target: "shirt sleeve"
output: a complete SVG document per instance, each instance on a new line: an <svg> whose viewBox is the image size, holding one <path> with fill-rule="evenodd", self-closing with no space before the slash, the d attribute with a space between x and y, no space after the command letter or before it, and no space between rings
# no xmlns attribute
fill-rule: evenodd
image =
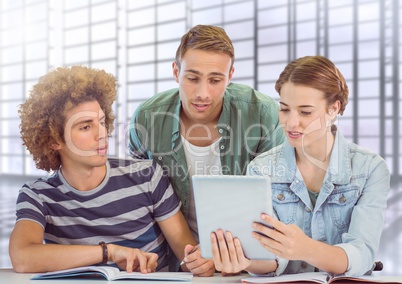
<svg viewBox="0 0 402 284"><path fill-rule="evenodd" d="M42 202L37 194L34 193L28 186L24 185L21 189L18 196L17 200L16 209L16 217L17 217L16 221L27 220L33 221L39 224L44 228L46 226L45 209Z"/></svg>
<svg viewBox="0 0 402 284"><path fill-rule="evenodd" d="M348 259L348 267L346 272L346 276L351 276L362 275L369 271L373 266L378 249L381 235L385 219L385 212L387 200L387 195L390 188L390 174L387 166L385 162L380 156L376 156L371 163L370 170L359 200L353 209L348 232L342 235L342 243L337 245L346 251Z"/></svg>
<svg viewBox="0 0 402 284"><path fill-rule="evenodd" d="M282 258L277 257L278 265L277 269L274 271L266 274L263 276L278 276L284 273L284 272L288 265L289 261L289 260ZM260 159L259 158L255 158L257 159L253 161L248 165L246 174L250 176L262 176L263 174L258 170L258 166L256 165L255 161ZM277 220L278 219L277 215L274 210L274 216ZM251 275L256 276L256 275L254 275L250 273ZM262 275L257 275L259 276L261 276Z"/></svg>
<svg viewBox="0 0 402 284"><path fill-rule="evenodd" d="M152 159L152 154L146 145L149 137L146 122L146 120L143 115L140 115L140 107L138 107L134 113L131 120L129 127L129 144L128 149L129 153L133 158L146 159Z"/></svg>
<svg viewBox="0 0 402 284"><path fill-rule="evenodd" d="M261 114L261 125L264 125L265 129L265 135L262 139L260 144L257 150L258 153L262 153L267 151L284 142L284 134L281 125L280 125L278 116L279 110L279 106L277 102L272 99L271 102L264 105L265 107Z"/></svg>
<svg viewBox="0 0 402 284"><path fill-rule="evenodd" d="M154 207L153 213L156 221L161 221L165 220L174 215L180 210L181 206L181 202L174 191L170 183L168 176L164 174L161 166L154 161L153 164L155 171L151 183L152 196Z"/></svg>

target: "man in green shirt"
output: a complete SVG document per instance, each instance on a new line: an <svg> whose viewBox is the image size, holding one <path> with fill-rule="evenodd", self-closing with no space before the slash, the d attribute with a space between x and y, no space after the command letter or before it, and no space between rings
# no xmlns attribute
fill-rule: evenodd
<svg viewBox="0 0 402 284"><path fill-rule="evenodd" d="M133 116L130 125L130 152L132 156L137 157L154 159L167 171L172 185L183 204L182 210L193 233L194 237L198 240L197 227L192 193L191 176L195 174L214 174L237 175L245 174L247 164L256 156L282 143L284 138L278 122L278 104L271 98L245 85L230 83L234 70L234 48L230 39L222 28L208 25L197 25L188 31L182 38L172 65L173 75L179 87L159 93L139 106Z"/></svg>

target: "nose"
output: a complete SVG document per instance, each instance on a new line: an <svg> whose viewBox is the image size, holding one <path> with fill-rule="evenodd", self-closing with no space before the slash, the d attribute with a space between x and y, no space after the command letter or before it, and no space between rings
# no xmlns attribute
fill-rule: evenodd
<svg viewBox="0 0 402 284"><path fill-rule="evenodd" d="M197 85L196 92L196 96L197 100L201 100L203 101L209 98L209 87L207 83L208 82L199 82L201 83Z"/></svg>
<svg viewBox="0 0 402 284"><path fill-rule="evenodd" d="M289 129L292 129L298 126L299 126L299 118L298 113L290 111L287 119L286 124Z"/></svg>
<svg viewBox="0 0 402 284"><path fill-rule="evenodd" d="M98 123L96 128L94 131L95 131L95 139L97 140L101 140L106 138L107 136L107 129L104 124L100 123Z"/></svg>

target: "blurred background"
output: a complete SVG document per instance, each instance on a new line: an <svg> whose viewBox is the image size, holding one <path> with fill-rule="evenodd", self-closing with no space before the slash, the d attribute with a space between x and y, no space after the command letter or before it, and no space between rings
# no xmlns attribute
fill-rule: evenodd
<svg viewBox="0 0 402 284"><path fill-rule="evenodd" d="M397 0L67 0L0 0L0 244L0 268L11 267L8 252L8 239L15 220L15 203L19 189L24 182L48 173L36 170L31 157L22 145L19 135L18 105L28 96L31 87L39 77L58 66L84 65L105 70L115 75L119 81L118 100L114 106L117 117L114 134L110 142L109 153L115 156L126 157L128 121L135 108L143 101L158 92L176 86L171 70L171 64L181 37L191 26L198 24L211 24L223 27L233 41L236 50L235 73L232 81L247 84L277 99L274 84L280 72L288 62L300 56L321 54L328 57L336 64L347 80L350 91L350 100L344 115L338 121L338 125L348 139L380 154L387 162L392 174L392 183L386 215L386 221L378 257L384 264L383 275L402 275L402 201L401 175L402 171L401 136L401 89L400 60L402 27L399 18L402 6Z"/></svg>

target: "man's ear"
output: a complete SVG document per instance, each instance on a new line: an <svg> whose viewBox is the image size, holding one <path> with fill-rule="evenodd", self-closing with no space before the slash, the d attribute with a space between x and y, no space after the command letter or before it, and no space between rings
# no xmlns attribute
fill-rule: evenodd
<svg viewBox="0 0 402 284"><path fill-rule="evenodd" d="M172 63L172 66L173 76L176 82L179 83L179 81L178 76L179 78L180 69L178 64L175 59Z"/></svg>
<svg viewBox="0 0 402 284"><path fill-rule="evenodd" d="M61 147L60 143L56 142L54 142L50 144L50 147L51 149L56 151L61 149Z"/></svg>
<svg viewBox="0 0 402 284"><path fill-rule="evenodd" d="M229 73L229 84L233 76L235 69L234 65L233 67L232 65L230 72Z"/></svg>

